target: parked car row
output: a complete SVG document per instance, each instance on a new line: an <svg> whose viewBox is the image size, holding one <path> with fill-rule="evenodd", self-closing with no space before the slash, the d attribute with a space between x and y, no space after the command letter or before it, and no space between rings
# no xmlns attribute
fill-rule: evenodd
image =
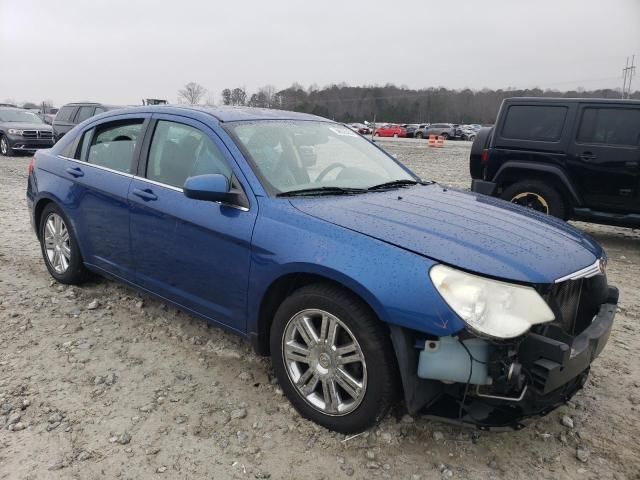
<svg viewBox="0 0 640 480"><path fill-rule="evenodd" d="M397 124L384 123L380 124L368 124L354 123L346 126L361 134L373 134L378 137L415 138L420 139L427 138L432 135L444 137L446 139L458 139L471 141L475 139L477 133L482 127L478 124L461 125L449 123Z"/></svg>

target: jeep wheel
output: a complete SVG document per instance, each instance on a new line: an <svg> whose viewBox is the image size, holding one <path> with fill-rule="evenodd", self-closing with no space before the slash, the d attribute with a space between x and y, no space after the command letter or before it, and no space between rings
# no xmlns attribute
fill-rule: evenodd
<svg viewBox="0 0 640 480"><path fill-rule="evenodd" d="M563 219L568 219L568 207L565 200L560 192L553 187L539 181L531 180L533 181L526 181L518 182L510 186L503 191L501 198L516 204L547 214Z"/></svg>
<svg viewBox="0 0 640 480"><path fill-rule="evenodd" d="M281 387L292 404L301 415L329 429L343 433L361 432L381 420L388 411L398 392L395 356L387 333L381 323L357 297L336 286L324 284L312 284L296 291L283 302L276 313L270 335L270 344L273 367Z"/></svg>

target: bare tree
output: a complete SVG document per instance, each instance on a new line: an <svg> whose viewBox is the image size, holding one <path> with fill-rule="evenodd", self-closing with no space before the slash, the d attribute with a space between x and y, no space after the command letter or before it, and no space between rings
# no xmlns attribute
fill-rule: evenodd
<svg viewBox="0 0 640 480"><path fill-rule="evenodd" d="M237 105L242 106L246 105L246 99L247 95L245 89L243 88L237 87L232 90L231 95L231 104L233 105Z"/></svg>
<svg viewBox="0 0 640 480"><path fill-rule="evenodd" d="M184 87L178 91L178 96L179 102L187 103L193 105L198 104L207 92L206 88L199 84L195 82L188 82Z"/></svg>
<svg viewBox="0 0 640 480"><path fill-rule="evenodd" d="M228 88L224 88L221 93L222 97L223 105L231 105L231 99L232 93L230 89Z"/></svg>

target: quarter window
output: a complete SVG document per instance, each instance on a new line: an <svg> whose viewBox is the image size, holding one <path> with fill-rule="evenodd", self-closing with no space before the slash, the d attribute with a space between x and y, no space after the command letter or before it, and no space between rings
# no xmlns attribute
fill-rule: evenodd
<svg viewBox="0 0 640 480"><path fill-rule="evenodd" d="M559 140L561 136L567 112L567 108L563 106L534 106L516 105L509 107L502 133L503 138L522 140L555 142Z"/></svg>
<svg viewBox="0 0 640 480"><path fill-rule="evenodd" d="M121 121L107 124L96 127L95 132L89 144L85 145L87 138L87 133L83 140L81 149L82 153L82 158L87 160L89 163L105 167L122 172L128 173L132 173L133 156L135 147L141 133L143 119L131 121ZM86 157L84 152L88 150Z"/></svg>
<svg viewBox="0 0 640 480"><path fill-rule="evenodd" d="M640 140L640 109L620 108L584 108L577 137L578 143L602 144L626 146L637 146Z"/></svg>
<svg viewBox="0 0 640 480"><path fill-rule="evenodd" d="M150 150L146 177L151 180L176 187L182 188L187 177L206 174L221 174L231 178L231 171L221 152L206 134L197 129L187 125L168 121L158 121L153 137Z"/></svg>

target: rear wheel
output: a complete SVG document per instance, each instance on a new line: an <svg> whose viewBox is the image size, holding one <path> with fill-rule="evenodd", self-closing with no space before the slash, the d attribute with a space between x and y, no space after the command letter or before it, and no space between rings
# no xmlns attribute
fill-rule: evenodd
<svg viewBox="0 0 640 480"><path fill-rule="evenodd" d="M6 136L2 135L0 135L0 154L4 156L10 156L14 155L14 153L9 144L9 142Z"/></svg>
<svg viewBox="0 0 640 480"><path fill-rule="evenodd" d="M555 216L562 219L568 219L569 207L562 194L553 187L539 180L531 180L518 182L510 186L503 191L501 198L522 206L533 209L539 212Z"/></svg>
<svg viewBox="0 0 640 480"><path fill-rule="evenodd" d="M45 207L40 220L39 233L42 253L47 269L54 279L63 284L77 284L86 279L88 273L84 266L73 228L61 209L51 202Z"/></svg>
<svg viewBox="0 0 640 480"><path fill-rule="evenodd" d="M423 137L423 133L421 132L416 132L414 136L416 137L414 138L422 139Z"/></svg>
<svg viewBox="0 0 640 480"><path fill-rule="evenodd" d="M445 132L446 133L442 133L441 135L446 141L449 137L449 135Z"/></svg>
<svg viewBox="0 0 640 480"><path fill-rule="evenodd" d="M274 369L280 384L288 398L301 415L329 429L344 433L360 432L381 420L390 408L397 392L395 359L388 333L370 311L357 297L338 287L324 284L314 284L298 290L285 300L277 311L271 331L270 344Z"/></svg>

